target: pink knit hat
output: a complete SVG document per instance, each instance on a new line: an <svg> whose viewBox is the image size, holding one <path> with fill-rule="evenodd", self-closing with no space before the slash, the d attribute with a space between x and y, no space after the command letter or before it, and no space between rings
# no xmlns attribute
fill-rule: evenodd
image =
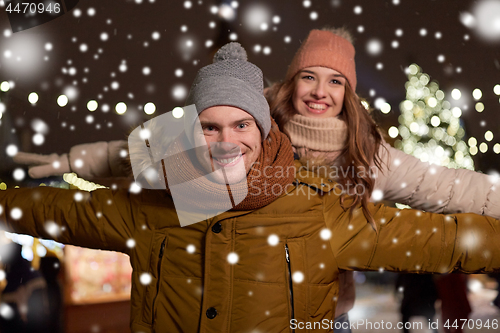
<svg viewBox="0 0 500 333"><path fill-rule="evenodd" d="M304 68L314 66L319 66L333 69L344 75L352 88L355 92L357 82L356 77L354 55L355 57L355 49L351 42L329 31L321 30L312 30L305 41L301 45L299 49L296 53L288 69L286 76L286 80L292 79L298 72Z"/></svg>

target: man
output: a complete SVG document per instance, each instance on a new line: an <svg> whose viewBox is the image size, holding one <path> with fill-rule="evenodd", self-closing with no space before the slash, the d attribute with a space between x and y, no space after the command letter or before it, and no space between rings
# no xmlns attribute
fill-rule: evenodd
<svg viewBox="0 0 500 333"><path fill-rule="evenodd" d="M131 327L133 332L274 332L310 330L317 332L332 332L338 289L339 270L385 270L411 272L448 272L454 270L473 272L493 271L500 267L499 221L487 217L465 214L449 216L389 208L382 205L370 206L375 222L376 230L368 223L360 209L345 210L333 182L300 169L295 176L285 172L292 164L291 147L285 136L272 124L262 94L262 74L258 68L246 61L246 53L239 45L228 44L215 56L215 63L200 70L188 98L196 105L203 134L210 150L220 142L226 151L219 155L189 154L183 147L186 141L198 142L196 130L168 146L179 166L175 185L189 183L207 199L203 204L218 206L220 199L244 185L249 193L229 210L196 223L181 227L173 198L173 184L168 180L167 190L143 190L138 193L101 189L88 193L50 188L0 190L0 220L16 231L81 246L119 251L129 254L132 266ZM238 171L230 181L223 174L238 165L245 167L246 183ZM199 183L191 181L213 172ZM52 227L45 230L43 225L49 221ZM55 231L52 221L60 227Z"/></svg>

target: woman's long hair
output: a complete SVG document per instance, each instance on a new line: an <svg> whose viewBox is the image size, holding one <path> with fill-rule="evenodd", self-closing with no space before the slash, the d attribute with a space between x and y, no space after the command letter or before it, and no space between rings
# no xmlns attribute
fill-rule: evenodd
<svg viewBox="0 0 500 333"><path fill-rule="evenodd" d="M350 193L344 193L341 197L341 203L345 209L361 205L364 215L377 232L373 216L367 208L375 183L370 166L375 165L380 171L382 162L378 152L382 142L382 137L375 122L371 117L367 109L362 105L359 97L352 89L346 80L344 102L340 116L347 124L347 136L346 145L335 162L340 161L339 166L343 170L349 170L353 167L355 172L343 172L344 178L337 180L347 188L352 188L357 192L351 200L345 200ZM266 97L270 105L271 114L282 131L289 135L284 129L284 125L297 113L293 105L292 99L296 83L296 77L286 81L273 84L266 92Z"/></svg>

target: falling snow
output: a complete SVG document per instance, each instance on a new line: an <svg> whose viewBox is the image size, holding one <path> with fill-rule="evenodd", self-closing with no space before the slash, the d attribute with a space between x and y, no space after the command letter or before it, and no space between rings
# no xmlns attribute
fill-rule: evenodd
<svg viewBox="0 0 500 333"><path fill-rule="evenodd" d="M139 278L141 284L146 286L150 284L152 282L152 278L151 274L147 273L142 273Z"/></svg>
<svg viewBox="0 0 500 333"><path fill-rule="evenodd" d="M381 41L377 39L373 39L367 42L366 49L369 54L373 56L379 55L382 51L383 49L383 45Z"/></svg>
<svg viewBox="0 0 500 333"><path fill-rule="evenodd" d="M277 235L273 234L268 237L268 244L272 246L276 246L279 242L279 237Z"/></svg>
<svg viewBox="0 0 500 333"><path fill-rule="evenodd" d="M233 265L236 264L239 260L239 256L235 252L231 252L227 257L228 264L229 263Z"/></svg>
<svg viewBox="0 0 500 333"><path fill-rule="evenodd" d="M10 213L10 217L15 220L19 220L22 216L23 215L21 209L16 207L15 207L11 209Z"/></svg>

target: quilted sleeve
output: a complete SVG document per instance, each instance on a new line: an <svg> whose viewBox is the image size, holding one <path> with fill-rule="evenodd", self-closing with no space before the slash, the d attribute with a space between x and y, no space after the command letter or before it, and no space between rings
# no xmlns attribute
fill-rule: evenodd
<svg viewBox="0 0 500 333"><path fill-rule="evenodd" d="M331 232L330 244L337 261L339 268L349 270L385 270L399 272L424 273L444 273L455 271L470 273L480 273L500 271L500 221L489 217L472 214L443 215L408 209L401 210L380 204L376 206L370 204L369 208L374 217L378 232L377 234L358 208L350 218L349 212L338 208L338 204L325 205L325 221Z"/></svg>
<svg viewBox="0 0 500 333"><path fill-rule="evenodd" d="M463 213L467 212L500 218L500 182L494 177L464 169L452 169L423 162L416 158L392 147L385 143L380 152L383 161L381 170L377 170L377 176L374 189L375 194L372 198L382 198L386 200L405 204L417 209L438 213Z"/></svg>
<svg viewBox="0 0 500 333"><path fill-rule="evenodd" d="M36 237L55 240L62 243L92 248L118 251L127 253L126 241L131 238L135 229L133 215L134 206L131 202L128 191L113 191L102 189L91 192L44 187L26 188L0 190L0 223L9 231L30 235Z"/></svg>

